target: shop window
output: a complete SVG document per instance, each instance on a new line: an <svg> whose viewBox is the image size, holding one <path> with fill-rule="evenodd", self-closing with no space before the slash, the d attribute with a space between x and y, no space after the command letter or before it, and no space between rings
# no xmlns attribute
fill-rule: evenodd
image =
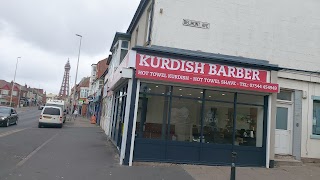
<svg viewBox="0 0 320 180"><path fill-rule="evenodd" d="M233 104L234 100L234 93L229 92L215 91L208 90L206 91L206 95L205 99L208 100L221 101L228 102L232 102Z"/></svg>
<svg viewBox="0 0 320 180"><path fill-rule="evenodd" d="M234 115L233 103L225 103L210 101L206 101L205 104L204 112L203 135L204 136L203 141L206 143L231 144L232 144L233 124L233 113Z"/></svg>
<svg viewBox="0 0 320 180"><path fill-rule="evenodd" d="M165 96L152 95L144 93L141 93L139 99L137 119L136 130L136 136L140 138L156 139L160 139L164 140L166 139L167 129L167 119L169 107L169 97ZM174 127L175 126L171 127L170 135L174 135Z"/></svg>
<svg viewBox="0 0 320 180"><path fill-rule="evenodd" d="M203 90L201 89L197 89L182 87L173 87L173 91L172 95L176 97L188 98L201 99L202 99L203 95Z"/></svg>
<svg viewBox="0 0 320 180"><path fill-rule="evenodd" d="M112 120L112 127L111 136L113 140L117 145L117 146L121 148L122 137L123 133L123 127L124 123L125 111L127 95L127 85L118 90L117 92L116 90L114 101L115 107L114 105Z"/></svg>
<svg viewBox="0 0 320 180"><path fill-rule="evenodd" d="M236 132L236 136L235 143L236 145L245 146L249 146L262 147L263 141L263 122L264 110L263 106L255 106L238 104L237 107L237 111Z"/></svg>
<svg viewBox="0 0 320 180"><path fill-rule="evenodd" d="M140 90L141 93L157 94L162 95L170 95L170 94L169 90L170 86L168 86L157 84L145 83L141 83ZM167 94L166 92L167 90Z"/></svg>
<svg viewBox="0 0 320 180"><path fill-rule="evenodd" d="M237 109L236 128L233 127L234 121L234 101L235 93L230 92L214 91L191 88L175 86L170 86L147 83L141 83L139 101L136 135L139 138L159 139L173 141L210 143L217 144L232 144L233 134L235 134L235 144L241 146L263 147L264 115L264 96L244 94L238 94L236 104Z"/></svg>
<svg viewBox="0 0 320 180"><path fill-rule="evenodd" d="M174 97L172 99L172 103L170 121L170 128L172 128L173 132L173 134L167 139L174 141L196 142L200 142L201 130L201 113L202 101L194 99L190 99Z"/></svg>
<svg viewBox="0 0 320 180"><path fill-rule="evenodd" d="M320 135L320 100L314 100L313 103L313 117L312 130L312 134L315 135Z"/></svg>
<svg viewBox="0 0 320 180"><path fill-rule="evenodd" d="M292 92L288 91L280 90L280 93L277 94L277 99L279 100L292 101Z"/></svg>
<svg viewBox="0 0 320 180"><path fill-rule="evenodd" d="M238 93L237 99L237 103L250 104L255 105L259 105L263 106L264 104L264 97L262 96L256 95L244 94Z"/></svg>

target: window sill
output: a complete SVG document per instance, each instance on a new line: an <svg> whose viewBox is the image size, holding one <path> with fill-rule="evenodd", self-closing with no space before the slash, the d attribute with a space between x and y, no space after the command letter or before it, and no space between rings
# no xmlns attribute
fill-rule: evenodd
<svg viewBox="0 0 320 180"><path fill-rule="evenodd" d="M320 135L310 135L310 139L319 139L320 141Z"/></svg>

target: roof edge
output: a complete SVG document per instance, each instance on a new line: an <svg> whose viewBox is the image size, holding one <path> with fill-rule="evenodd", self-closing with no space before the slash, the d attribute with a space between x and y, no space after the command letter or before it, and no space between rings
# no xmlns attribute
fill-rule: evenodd
<svg viewBox="0 0 320 180"><path fill-rule="evenodd" d="M149 1L150 0L141 0L139 5L130 24L127 30L127 33L132 34L133 30L133 29L137 23L137 22L140 18Z"/></svg>
<svg viewBox="0 0 320 180"><path fill-rule="evenodd" d="M110 48L110 52L111 52L113 47L120 38L122 38L130 41L131 39L131 34L119 32L116 32L111 46Z"/></svg>
<svg viewBox="0 0 320 180"><path fill-rule="evenodd" d="M284 69L274 64L270 64L269 61L256 59L247 58L239 56L234 56L219 54L210 53L206 52L201 52L189 50L174 48L158 46L144 47L140 46L136 46L131 49L140 52L151 53L155 53L161 55L175 56L180 58L191 59L208 60L206 61L211 60L217 63L228 64L233 65L247 66L251 67L278 71ZM256 61L258 62L253 62Z"/></svg>

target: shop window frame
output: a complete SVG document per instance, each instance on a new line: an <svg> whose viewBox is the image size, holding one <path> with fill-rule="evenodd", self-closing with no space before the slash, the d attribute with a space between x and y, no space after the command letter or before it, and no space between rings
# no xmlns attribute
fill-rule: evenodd
<svg viewBox="0 0 320 180"><path fill-rule="evenodd" d="M260 94L240 92L230 92L234 94L234 101L232 102L227 101L211 100L206 99L205 96L207 90L214 91L222 91L220 90L215 90L202 88L197 88L179 85L172 86L173 84L157 82L143 81L140 83L144 83L156 85L163 85L170 86L171 91L169 95L167 94L152 93L144 92L140 92L140 94L154 95L157 96L169 97L169 109L167 122L168 124L167 132L165 140L160 139L149 139L136 137L136 141L139 145L138 152L135 152L143 156L137 158L134 156L135 159L141 161L147 161L154 160L164 162L181 162L181 160L169 159L172 157L172 152L167 152L169 151L168 147L177 146L186 146L195 148L199 148L199 154L204 149L208 155L210 148L218 146L218 148L225 147L225 151L230 151L232 146L232 150L238 152L242 158L245 157L250 161L248 165L256 164L257 163L261 165L265 164L266 144L267 129L268 113L268 100L269 94ZM204 108L206 101L211 101L227 103L233 104L234 110L233 118L237 120L237 105L246 105L263 107L263 132L262 147L248 146L235 146L235 134L236 124L233 127L233 139L232 144L225 145L221 144L212 144L210 145L200 140L200 143L192 143L186 144L185 142L173 141L166 139L169 137L169 133L168 129L170 129L171 121L172 97L184 98L187 99L200 100L202 101L201 114L201 139L203 136ZM179 87L188 88L199 89L203 90L202 98L191 98L187 97L173 96L173 87ZM239 94L255 95L263 97L263 104L245 103L240 103L236 101L238 93ZM158 148L165 146L165 150L164 154L156 154L156 157L145 156L142 154L147 152L141 149L143 147L148 147L152 144ZM209 159L208 161L203 159L202 154L197 158L199 158L196 162L203 164L211 164ZM258 159L246 157L249 153L253 153L262 155ZM189 162L193 162L193 160L189 160L185 159L187 160L183 160L184 163ZM225 163L219 162L213 164L223 164ZM234 120L233 123L236 123ZM171 153L169 156L168 153Z"/></svg>
<svg viewBox="0 0 320 180"><path fill-rule="evenodd" d="M202 88L197 88L185 86L178 86L180 85L175 86L164 83L157 83L146 81L142 81L141 83L151 84L156 85L162 85L169 86L170 88L169 94L154 93L146 92L141 92L138 94L143 94L155 96L160 96L169 97L169 110L167 120L167 126L168 126L165 139L167 141L172 141L170 140L169 139L170 135L170 131L169 131L171 124L171 116L172 102L172 98L179 98L202 101L201 114L201 121L200 142L203 143L203 139L204 117L204 109L206 101L213 102L226 103L230 104L234 104L233 108L237 108L237 105L241 105L254 106L263 107L264 111L268 107L264 107L266 106L265 99L265 95L253 94L242 92L236 92L206 89ZM202 90L202 97L200 98L189 97L185 96L181 97L182 96L173 95L174 88L189 88L193 89ZM233 102L210 99L206 99L206 91L215 91L221 93L225 92L232 93L233 93L234 97L233 98ZM245 95L257 96L263 98L263 104L247 103L238 102L238 96L242 94ZM234 126L233 129L233 139L235 136L235 132L236 126ZM263 146L261 147L256 147L259 148L263 148L266 142L263 139ZM266 125L265 123L266 119L264 117L264 123L263 128L264 130ZM236 109L234 109L234 114L236 114ZM234 119L238 118L235 115ZM233 145L234 143L234 139L232 143ZM263 132L263 134L265 133L267 132Z"/></svg>
<svg viewBox="0 0 320 180"><path fill-rule="evenodd" d="M128 86L128 82L126 82L121 85L117 89L114 94L113 100L114 104L112 111L112 116L111 133L111 137L112 141L117 147L121 148L121 142L118 141L123 139L122 138L122 137L120 138L119 132L123 131L122 130L122 126L121 128L119 124L119 126L118 133L117 130L117 125L119 122L118 116L119 114L119 101L121 98L121 105L120 110L122 115L121 118L124 119L125 115L125 107L127 103L126 102L128 97L127 94Z"/></svg>

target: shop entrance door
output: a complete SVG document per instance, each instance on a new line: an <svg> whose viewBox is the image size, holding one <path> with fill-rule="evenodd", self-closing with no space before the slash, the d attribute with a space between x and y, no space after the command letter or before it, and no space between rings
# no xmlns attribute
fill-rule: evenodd
<svg viewBox="0 0 320 180"><path fill-rule="evenodd" d="M275 154L291 155L292 153L292 114L293 116L292 109L292 104L282 104L278 103L277 106L276 122L275 137Z"/></svg>

